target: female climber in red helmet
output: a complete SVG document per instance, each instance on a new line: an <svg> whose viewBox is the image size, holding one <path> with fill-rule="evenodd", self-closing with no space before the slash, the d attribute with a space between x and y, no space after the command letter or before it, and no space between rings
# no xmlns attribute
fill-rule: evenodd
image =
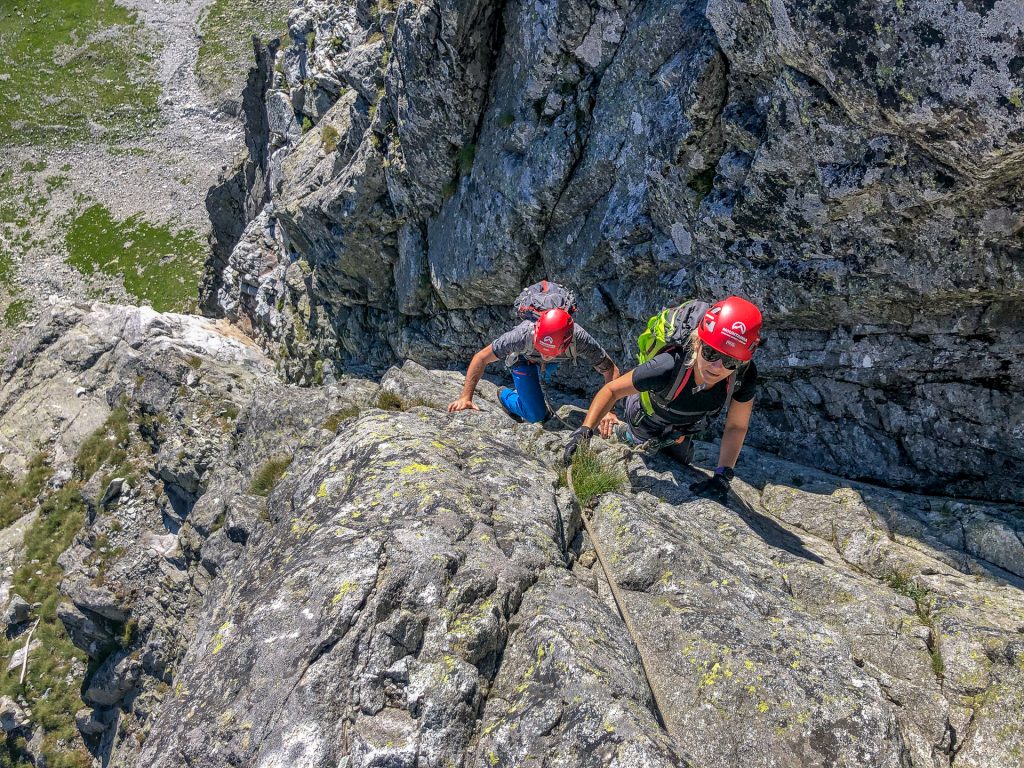
<svg viewBox="0 0 1024 768"><path fill-rule="evenodd" d="M734 296L713 304L695 318L695 328L677 345L671 345L634 369L606 384L597 394L591 404L582 427L573 432L566 446L564 457L567 464L579 446L588 442L599 424L602 437L614 436L629 444L660 448L680 463L688 464L693 454L692 436L707 429L720 410L728 408L717 464L711 479L691 486L691 490L703 494L724 497L748 429L757 381L757 369L751 357L759 342L762 319L758 308L744 299ZM610 413L615 403L625 397L624 423Z"/></svg>
<svg viewBox="0 0 1024 768"><path fill-rule="evenodd" d="M619 375L619 371L605 351L591 335L573 321L571 313L562 308L552 308L540 313L535 321L527 319L476 353L467 369L465 385L459 398L448 405L448 411L453 412L467 409L480 410L473 402L473 394L487 364L500 359L504 360L513 377L514 388L502 387L499 391L499 399L506 410L516 421L539 422L547 417L547 407L540 381L542 365L550 373L560 361L579 358L592 365L609 382Z"/></svg>

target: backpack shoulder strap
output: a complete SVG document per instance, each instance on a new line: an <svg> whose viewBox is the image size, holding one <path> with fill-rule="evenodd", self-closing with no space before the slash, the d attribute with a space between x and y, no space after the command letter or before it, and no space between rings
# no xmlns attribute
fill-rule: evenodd
<svg viewBox="0 0 1024 768"><path fill-rule="evenodd" d="M689 380L692 373L692 366L686 366L686 355L680 355L680 350L675 349L670 352L673 354L676 364L675 368L676 373L672 381L671 385L659 393L659 397L666 402L670 402L675 399Z"/></svg>

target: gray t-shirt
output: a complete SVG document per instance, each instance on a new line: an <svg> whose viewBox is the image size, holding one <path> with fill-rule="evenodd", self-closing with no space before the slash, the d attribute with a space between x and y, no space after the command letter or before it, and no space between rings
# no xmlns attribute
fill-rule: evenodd
<svg viewBox="0 0 1024 768"><path fill-rule="evenodd" d="M492 342L492 352L510 368L520 360L534 363L542 363L542 357L533 345L535 322L526 320ZM560 362L578 358L591 365L602 374L612 369L613 364L607 353L593 337L577 324L574 324L573 341L565 352L553 358L550 362Z"/></svg>

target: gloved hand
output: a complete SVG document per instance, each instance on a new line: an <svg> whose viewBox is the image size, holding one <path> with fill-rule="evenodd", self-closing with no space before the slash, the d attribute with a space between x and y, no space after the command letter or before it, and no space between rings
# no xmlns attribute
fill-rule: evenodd
<svg viewBox="0 0 1024 768"><path fill-rule="evenodd" d="M582 426L571 433L563 454L563 459L565 466L569 466L572 462L572 458L579 448L588 444L595 431L590 427Z"/></svg>
<svg viewBox="0 0 1024 768"><path fill-rule="evenodd" d="M728 494L732 472L723 471L722 468L717 468L714 475L710 478L702 481L695 482L689 486L690 491L696 495L712 499L718 501L724 500Z"/></svg>

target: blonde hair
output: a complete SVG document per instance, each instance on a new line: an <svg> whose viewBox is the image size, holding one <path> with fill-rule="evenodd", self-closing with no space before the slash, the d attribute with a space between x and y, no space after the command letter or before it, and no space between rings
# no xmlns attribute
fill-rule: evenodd
<svg viewBox="0 0 1024 768"><path fill-rule="evenodd" d="M685 363L686 367L692 367L696 362L697 356L700 351L701 342L698 335L697 328L690 332L689 341L689 352Z"/></svg>

